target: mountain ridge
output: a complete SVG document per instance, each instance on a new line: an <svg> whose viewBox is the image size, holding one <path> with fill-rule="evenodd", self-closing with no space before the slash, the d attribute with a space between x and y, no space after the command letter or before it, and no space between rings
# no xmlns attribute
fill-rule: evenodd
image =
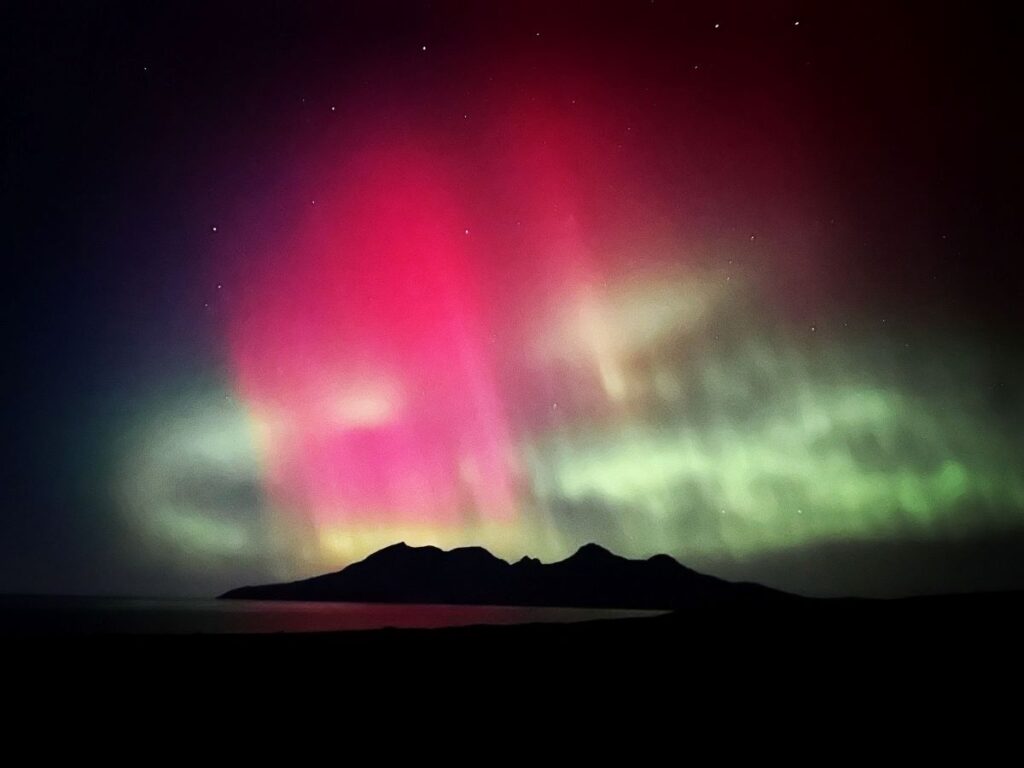
<svg viewBox="0 0 1024 768"><path fill-rule="evenodd" d="M753 583L731 582L694 571L666 554L657 554L645 559L627 559L595 543L584 544L566 558L548 564L526 556L510 564L479 545L444 550L432 545L418 547L397 541L340 570L291 582L240 587L221 594L218 599L443 604L457 604L668 609L738 602L746 604L806 599Z"/></svg>

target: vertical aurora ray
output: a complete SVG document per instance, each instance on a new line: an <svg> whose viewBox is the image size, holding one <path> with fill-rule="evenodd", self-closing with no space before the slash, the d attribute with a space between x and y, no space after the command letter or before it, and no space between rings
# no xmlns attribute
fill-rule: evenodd
<svg viewBox="0 0 1024 768"><path fill-rule="evenodd" d="M464 221L432 159L413 151L370 152L356 160L355 171L362 181L312 213L297 240L269 257L264 280L252 286L244 307L231 319L231 346L239 391L260 425L268 494L280 508L308 517L317 530L329 532L338 527L385 529L401 525L471 526L478 520L506 521L514 515L508 429L494 381Z"/></svg>

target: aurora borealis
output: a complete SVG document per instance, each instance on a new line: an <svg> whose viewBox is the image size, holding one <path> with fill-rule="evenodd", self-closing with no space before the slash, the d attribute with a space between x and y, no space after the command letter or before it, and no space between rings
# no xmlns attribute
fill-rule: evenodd
<svg viewBox="0 0 1024 768"><path fill-rule="evenodd" d="M43 52L24 65L26 126L45 124L44 139L65 136L47 94L63 95L87 113L81 139L54 141L74 162L56 163L19 191L26 202L58 186L57 229L28 214L19 226L19 252L44 255L23 273L47 293L38 304L25 286L11 305L27 329L18 348L27 389L15 503L5 527L12 553L1 576L11 589L218 590L255 578L295 578L338 568L390 543L484 546L503 558L560 559L590 540L633 558L666 551L692 567L813 593L897 594L959 587L941 566L980 546L962 587L1024 586L989 554L1024 531L1024 375L1014 350L1019 322L998 150L1003 137L988 128L996 104L974 79L1000 56L998 44L976 57L982 33L952 8L921 22L910 10L708 7L660 1L487 10L482 4L245 10L237 6L104 14L82 32L71 9L41 51L66 50L55 73ZM906 561L878 581L865 554L809 566L808 553L839 548ZM6 137L15 171L30 168L37 139L27 127ZM79 58L90 65L66 81Z"/></svg>

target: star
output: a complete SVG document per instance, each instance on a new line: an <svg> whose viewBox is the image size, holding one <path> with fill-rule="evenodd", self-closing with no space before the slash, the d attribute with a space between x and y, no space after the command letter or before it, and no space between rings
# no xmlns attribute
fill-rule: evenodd
<svg viewBox="0 0 1024 768"><path fill-rule="evenodd" d="M426 45L422 45L421 49L422 51L426 51L427 50L427 46Z"/></svg>
<svg viewBox="0 0 1024 768"><path fill-rule="evenodd" d="M218 230L217 226L212 226L211 228L212 232L217 232Z"/></svg>

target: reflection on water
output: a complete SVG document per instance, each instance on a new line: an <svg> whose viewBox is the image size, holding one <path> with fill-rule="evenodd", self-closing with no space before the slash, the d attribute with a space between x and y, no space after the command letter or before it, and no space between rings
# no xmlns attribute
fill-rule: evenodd
<svg viewBox="0 0 1024 768"><path fill-rule="evenodd" d="M190 600L177 600L33 596L29 597L0 597L0 633L11 634L62 633L89 634L200 634L350 631L387 628L437 628L486 624L567 623L600 619L652 616L663 612L637 610L541 607L381 604L357 603Z"/></svg>

